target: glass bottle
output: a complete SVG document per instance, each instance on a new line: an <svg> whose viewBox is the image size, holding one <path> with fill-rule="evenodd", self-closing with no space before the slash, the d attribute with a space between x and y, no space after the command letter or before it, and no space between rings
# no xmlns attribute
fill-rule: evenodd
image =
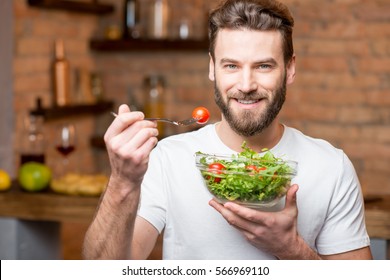
<svg viewBox="0 0 390 280"><path fill-rule="evenodd" d="M94 72L92 73L91 74L91 89L92 95L94 98L97 103L103 99L103 86L101 77L98 73Z"/></svg>
<svg viewBox="0 0 390 280"><path fill-rule="evenodd" d="M168 36L168 15L169 11L168 4L167 0L154 0L151 7L149 29L150 27L149 33L150 37L156 39L166 39Z"/></svg>
<svg viewBox="0 0 390 280"><path fill-rule="evenodd" d="M155 117L164 118L164 90L165 82L162 76L156 75L151 75L145 78L146 93L145 112L145 117L153 118ZM158 127L160 135L163 136L164 134L164 123L158 121Z"/></svg>
<svg viewBox="0 0 390 280"><path fill-rule="evenodd" d="M55 59L53 62L53 70L54 104L52 105L59 106L65 106L70 104L70 72L69 63L65 56L64 44L62 40L55 40Z"/></svg>
<svg viewBox="0 0 390 280"><path fill-rule="evenodd" d="M34 162L45 163L45 155L44 151L45 147L43 129L44 119L40 105L40 99L37 102L37 109L29 113L27 117L24 120L24 126L22 147L20 155L20 163L21 165L27 162Z"/></svg>
<svg viewBox="0 0 390 280"><path fill-rule="evenodd" d="M123 29L123 36L125 39L128 38L139 38L140 36L140 5L139 0L125 0L124 3L124 8Z"/></svg>

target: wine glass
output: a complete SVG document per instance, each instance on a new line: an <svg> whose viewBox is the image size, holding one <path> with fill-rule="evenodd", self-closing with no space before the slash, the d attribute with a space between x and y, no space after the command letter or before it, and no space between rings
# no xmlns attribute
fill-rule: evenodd
<svg viewBox="0 0 390 280"><path fill-rule="evenodd" d="M75 149L75 143L76 133L74 125L70 123L66 123L58 127L56 145L56 149L63 157L63 163L64 167L67 167L69 163L69 159L68 157Z"/></svg>

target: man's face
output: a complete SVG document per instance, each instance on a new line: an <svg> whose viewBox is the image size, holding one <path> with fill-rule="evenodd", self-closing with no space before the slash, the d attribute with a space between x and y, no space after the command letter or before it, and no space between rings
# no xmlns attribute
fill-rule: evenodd
<svg viewBox="0 0 390 280"><path fill-rule="evenodd" d="M286 93L286 84L292 82L295 74L295 67L294 60L286 67L283 56L282 45L282 38L279 32L275 31L225 30L221 30L217 37L215 49L215 62L211 58L209 78L215 83L215 99L225 119L236 133L245 137L253 136L261 132L271 124L278 114L284 102Z"/></svg>

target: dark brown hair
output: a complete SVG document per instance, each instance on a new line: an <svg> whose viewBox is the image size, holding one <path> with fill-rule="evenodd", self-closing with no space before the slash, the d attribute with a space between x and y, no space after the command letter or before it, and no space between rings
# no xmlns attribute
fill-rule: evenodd
<svg viewBox="0 0 390 280"><path fill-rule="evenodd" d="M227 0L214 10L211 13L209 17L209 39L210 43L209 50L213 59L215 59L214 53L216 38L219 30L224 29L238 29L261 30L265 31L272 30L276 30L281 32L283 39L283 46L284 60L287 65L294 53L292 38L292 32L294 24L294 20L288 8L282 3L272 0Z"/></svg>

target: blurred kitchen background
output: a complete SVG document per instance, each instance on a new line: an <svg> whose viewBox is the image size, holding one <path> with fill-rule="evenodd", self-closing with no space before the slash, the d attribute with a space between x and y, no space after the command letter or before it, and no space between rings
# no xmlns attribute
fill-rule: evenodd
<svg viewBox="0 0 390 280"><path fill-rule="evenodd" d="M210 110L212 123L220 118L213 99L213 85L208 79L207 13L220 1L206 0L136 0L138 16L134 26L129 18L130 28L124 28L125 0L0 0L0 94L1 98L0 113L0 168L5 169L15 176L20 165L20 157L25 137L25 119L32 111L44 117L45 161L56 174L61 172L61 156L55 148L55 127L65 121L75 124L77 139L74 152L68 157L74 171L87 174L96 173L109 174L109 166L101 137L113 118L109 112L123 103L129 104L133 110L147 110L151 91L156 86L162 99L158 101L165 117L175 119L188 118L195 106L205 106ZM282 0L290 8L295 18L294 40L297 59L297 76L294 84L288 88L287 100L282 113L283 121L311 136L323 138L345 151L354 164L362 184L365 195L372 197L390 195L390 2L386 0L334 0L330 1ZM69 67L69 98L65 107L60 107L54 93L53 68L55 57L55 42L63 41L64 55ZM63 222L60 227L61 259L79 259L81 242L88 222ZM198 127L180 128L165 125L161 137ZM0 231L9 226L9 218L3 214L6 221L0 222ZM3 252L2 256L14 256Z"/></svg>

